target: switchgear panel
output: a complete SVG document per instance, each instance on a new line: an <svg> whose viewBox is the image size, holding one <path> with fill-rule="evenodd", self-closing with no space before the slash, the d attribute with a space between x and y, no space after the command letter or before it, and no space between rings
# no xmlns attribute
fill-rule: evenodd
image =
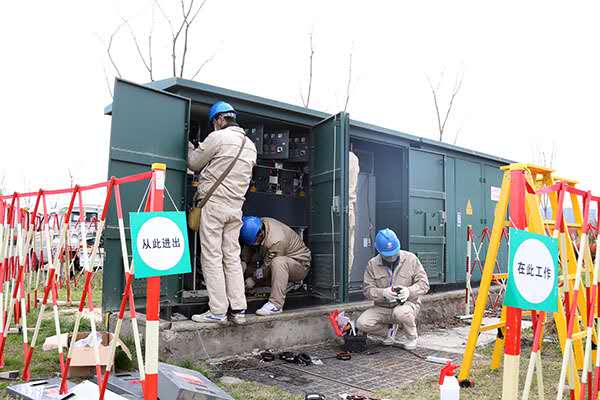
<svg viewBox="0 0 600 400"><path fill-rule="evenodd" d="M303 134L295 134L290 137L290 142L289 161L309 162L309 146L308 139L307 135Z"/></svg>
<svg viewBox="0 0 600 400"><path fill-rule="evenodd" d="M267 159L273 159L284 160L289 158L289 144L290 134L289 130L281 130L277 131L263 132L263 144L262 158Z"/></svg>

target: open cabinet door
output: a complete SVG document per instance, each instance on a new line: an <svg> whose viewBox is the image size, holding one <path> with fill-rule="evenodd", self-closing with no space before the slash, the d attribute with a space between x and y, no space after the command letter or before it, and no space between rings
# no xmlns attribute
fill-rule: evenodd
<svg viewBox="0 0 600 400"><path fill-rule="evenodd" d="M309 238L312 254L312 267L309 281L313 293L319 297L333 302L347 301L347 216L348 210L347 199L348 183L347 179L349 140L348 134L349 116L345 113L341 113L322 121L312 129L310 198L311 205Z"/></svg>
<svg viewBox="0 0 600 400"><path fill-rule="evenodd" d="M150 170L152 163L163 163L167 165L166 186L179 210L185 209L185 187L187 167L187 144L190 108L190 100L167 92L153 89L116 78L114 89L109 157L108 176L122 177ZM107 225L105 233L105 248L107 256L104 264L103 293L102 307L104 311L113 311L118 309L124 284L124 277L114 196L107 215ZM127 183L120 188L126 233L129 229L129 212L137 210L143 198L148 182ZM174 296L179 291L181 284L179 275L161 279L161 296ZM143 307L145 295L145 280L135 280L133 285L135 298L140 300L139 304ZM165 210L174 210L170 200L165 199ZM131 247L128 241L129 255L131 259Z"/></svg>

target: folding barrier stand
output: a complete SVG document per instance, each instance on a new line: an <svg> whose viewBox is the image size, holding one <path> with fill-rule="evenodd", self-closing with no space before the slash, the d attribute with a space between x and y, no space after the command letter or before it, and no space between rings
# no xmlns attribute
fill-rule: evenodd
<svg viewBox="0 0 600 400"><path fill-rule="evenodd" d="M501 322L490 327L482 327L481 323L488 298L489 291L493 278L495 265L502 234L506 222L509 200L511 204L508 224L517 228L526 228L532 233L547 234L540 211L538 199L533 188L538 180L545 186L553 186L551 170L526 164L514 164L504 168L505 172L503 180L500 199L496 207L493 229L485 263L469 336L459 376L459 380L464 387L470 385L468 380L479 333L484 330L498 329L499 333L494 348L491 363L492 369L499 368L503 351L505 355L503 399L517 399L520 350L521 311L503 306ZM571 243L568 235L561 231L559 235L561 261L566 277L563 283L565 289L559 298L559 303L565 296L565 301L569 298L568 291L572 283L571 274L575 274L574 262L575 258L571 251L567 250ZM562 347L565 348L567 337L566 315L561 304L558 311L553 315ZM536 351L533 358L541 371L541 360L537 361L543 328L544 315L531 312L538 344L533 346ZM581 340L585 335L578 331L572 339L576 341L574 355L570 356L574 370L583 363L583 348ZM586 302L585 295L573 295L574 311L572 321L580 321L588 318L585 312L578 314L577 310L586 310ZM562 220L562 202L559 209L556 193L548 191L556 221ZM579 384L578 375L568 377L574 395L578 394ZM541 374L538 370L538 384L541 385ZM573 195L576 190L568 192ZM559 187L555 186L554 191Z"/></svg>

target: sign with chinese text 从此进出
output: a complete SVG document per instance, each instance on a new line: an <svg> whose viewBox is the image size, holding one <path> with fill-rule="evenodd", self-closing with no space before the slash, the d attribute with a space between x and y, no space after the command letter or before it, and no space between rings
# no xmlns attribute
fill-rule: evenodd
<svg viewBox="0 0 600 400"><path fill-rule="evenodd" d="M154 212L130 213L131 231L133 254L134 274L135 278L144 278L187 273L191 272L191 266L185 212Z"/></svg>
<svg viewBox="0 0 600 400"><path fill-rule="evenodd" d="M504 301L504 305L527 310L536 310L556 313L558 305L558 239L511 228L509 232L509 257L507 289Z"/></svg>

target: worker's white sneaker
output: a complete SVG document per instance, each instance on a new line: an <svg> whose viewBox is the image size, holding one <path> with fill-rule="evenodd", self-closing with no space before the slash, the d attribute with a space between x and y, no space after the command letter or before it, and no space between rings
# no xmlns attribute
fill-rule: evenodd
<svg viewBox="0 0 600 400"><path fill-rule="evenodd" d="M214 314L210 311L208 311L202 314L196 314L192 316L192 320L196 322L203 323L226 323L227 321L227 317L225 314L219 315L221 314Z"/></svg>
<svg viewBox="0 0 600 400"><path fill-rule="evenodd" d="M256 315L263 316L278 314L282 312L282 309L279 308L272 303L268 302L262 306L262 308L256 311Z"/></svg>
<svg viewBox="0 0 600 400"><path fill-rule="evenodd" d="M388 346L396 345L401 344L401 342L397 337L397 332L398 330L396 325L388 329L387 337L382 341L383 345Z"/></svg>
<svg viewBox="0 0 600 400"><path fill-rule="evenodd" d="M417 337L408 337L406 341L401 344L402 348L406 350L415 350L417 347Z"/></svg>

